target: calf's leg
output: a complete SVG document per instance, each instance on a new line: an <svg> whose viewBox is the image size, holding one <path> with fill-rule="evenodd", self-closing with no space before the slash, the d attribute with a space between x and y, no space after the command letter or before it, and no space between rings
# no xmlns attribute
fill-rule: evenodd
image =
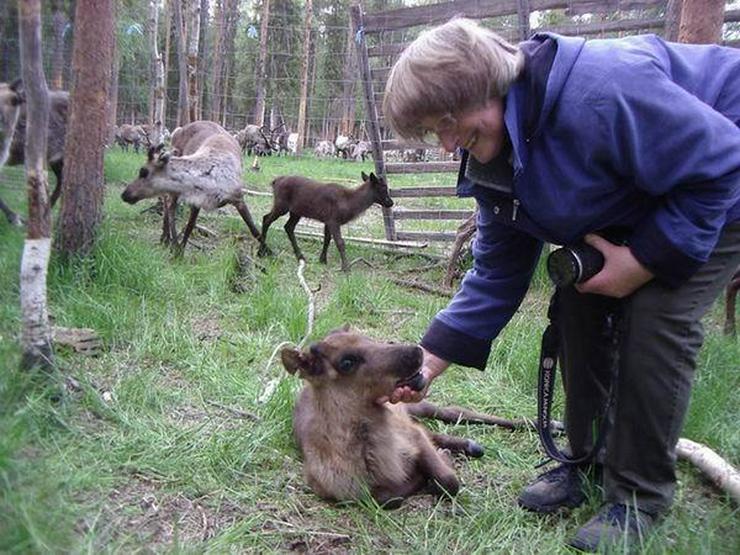
<svg viewBox="0 0 740 555"><path fill-rule="evenodd" d="M320 263L325 264L327 263L327 255L328 249L331 239L331 234L327 225L324 225L324 237L322 251L319 260Z"/></svg>
<svg viewBox="0 0 740 555"><path fill-rule="evenodd" d="M234 205L237 210L242 218L245 222L251 233L255 238L259 240L261 235L259 230L256 226L247 207L246 203L242 201L234 202Z"/></svg>
<svg viewBox="0 0 740 555"><path fill-rule="evenodd" d="M195 226L200 209L199 207L191 206L190 212L190 216L183 233L182 241L176 248L175 254L178 256L182 255L191 233Z"/></svg>
<svg viewBox="0 0 740 555"><path fill-rule="evenodd" d="M288 220L284 226L284 228L290 240L294 250L295 255L298 260L305 259L298 245L295 237L294 230L297 224L301 217L291 213Z"/></svg>
<svg viewBox="0 0 740 555"><path fill-rule="evenodd" d="M9 224L19 227L23 225L23 221L21 217L13 211L0 199L0 209L5 215Z"/></svg>
<svg viewBox="0 0 740 555"><path fill-rule="evenodd" d="M56 178L56 183L55 188L51 196L50 201L50 206L53 208L56 202L61 194L62 190L62 184L63 164L62 160L51 164L51 168Z"/></svg>
<svg viewBox="0 0 740 555"><path fill-rule="evenodd" d="M350 268L346 258L345 249L345 243L341 235L341 232L339 224L335 223L330 224L328 223L325 225L328 227L332 237L333 237L338 250L340 255L342 267L342 271L348 272Z"/></svg>
<svg viewBox="0 0 740 555"><path fill-rule="evenodd" d="M258 251L258 256L265 256L271 254L271 252L266 243L267 232L271 224L280 216L288 211L280 212L275 206L271 211L263 217L262 226L262 230L260 236L260 247Z"/></svg>

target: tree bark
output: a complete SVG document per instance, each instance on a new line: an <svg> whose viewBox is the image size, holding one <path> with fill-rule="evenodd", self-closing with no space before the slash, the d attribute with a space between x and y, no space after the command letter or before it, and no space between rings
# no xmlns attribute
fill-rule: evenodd
<svg viewBox="0 0 740 555"><path fill-rule="evenodd" d="M187 69L188 91L188 103L189 121L196 121L198 118L199 107L198 64L198 59L200 31L200 23L201 17L199 0L189 0L187 12Z"/></svg>
<svg viewBox="0 0 740 555"><path fill-rule="evenodd" d="M64 157L62 205L58 222L58 237L56 248L65 259L74 256L83 257L89 255L94 246L102 213L104 190L103 158L104 154L108 119L107 114L113 52L114 28L113 20L115 0L78 0L76 10L76 25L72 58L73 83L70 98Z"/></svg>
<svg viewBox="0 0 740 555"><path fill-rule="evenodd" d="M346 136L352 134L354 128L355 116L355 85L357 73L354 39L354 35L352 26L349 21L347 24L348 29L343 74L342 97L342 108L340 128L340 133Z"/></svg>
<svg viewBox="0 0 740 555"><path fill-rule="evenodd" d="M312 4L312 0L306 0L305 6L304 35L304 52L301 70L301 88L299 102L299 107L297 131L298 136L297 141L297 153L300 154L304 145L306 126L306 112L309 78L309 70L311 51L311 30L313 10Z"/></svg>
<svg viewBox="0 0 740 555"><path fill-rule="evenodd" d="M270 0L263 0L261 16L260 35L260 47L255 79L256 83L256 100L254 110L253 119L254 123L261 126L264 122L266 87L267 52L268 38L268 28L270 17Z"/></svg>
<svg viewBox="0 0 740 555"><path fill-rule="evenodd" d="M165 115L164 110L165 87L164 76L164 60L158 48L159 4L158 0L149 0L149 38L151 57L150 64L150 112L149 116L150 120L157 127L159 134L163 131Z"/></svg>
<svg viewBox="0 0 740 555"><path fill-rule="evenodd" d="M224 60L224 38L225 26L226 0L216 0L214 19L214 52L213 61L211 65L210 90L208 98L208 108L207 112L211 121L220 121L221 107L221 101L223 94L222 83Z"/></svg>
<svg viewBox="0 0 740 555"><path fill-rule="evenodd" d="M683 0L678 37L678 42L698 44L711 44L720 42L724 17L725 0Z"/></svg>
<svg viewBox="0 0 740 555"><path fill-rule="evenodd" d="M51 67L52 71L50 86L52 89L61 90L65 87L63 85L64 55L65 51L64 44L64 31L69 21L64 9L64 0L53 0L51 3L53 36L52 59Z"/></svg>
<svg viewBox="0 0 740 555"><path fill-rule="evenodd" d="M175 21L176 46L179 72L179 91L177 121L177 126L183 126L190 122L189 113L188 68L186 46L185 23L183 19L183 4L185 0L171 0L172 10L172 15Z"/></svg>
<svg viewBox="0 0 740 555"><path fill-rule="evenodd" d="M232 82L231 76L234 65L235 53L235 40L237 27L239 19L239 4L238 0L229 0L225 4L227 9L225 23L223 74L222 81L223 85L222 88L223 93L221 103L222 112L220 121L222 126L227 127L226 117L229 110L227 101L230 97L230 93Z"/></svg>
<svg viewBox="0 0 740 555"><path fill-rule="evenodd" d="M53 364L53 355L47 306L46 281L51 241L51 220L47 178L45 168L49 104L47 84L42 65L41 24L41 0L18 0L19 20L20 55L27 102L27 119L25 153L25 162L28 191L28 214L27 235L21 260L20 292L23 331L22 336L23 355L21 365L22 369L40 368L49 370Z"/></svg>
<svg viewBox="0 0 740 555"><path fill-rule="evenodd" d="M209 0L200 0L200 25L198 49L198 76L199 90L197 108L197 120L204 119L204 110L205 102L209 89L206 76L207 74L206 68L209 61L209 51L207 38L208 32L208 27L210 19L209 14Z"/></svg>

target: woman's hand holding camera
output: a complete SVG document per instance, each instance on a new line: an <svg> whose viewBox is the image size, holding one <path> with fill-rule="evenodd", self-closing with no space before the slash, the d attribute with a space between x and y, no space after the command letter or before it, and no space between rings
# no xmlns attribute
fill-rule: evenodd
<svg viewBox="0 0 740 555"><path fill-rule="evenodd" d="M574 285L580 293L593 293L618 298L626 297L651 280L655 276L635 258L629 247L616 245L595 234L587 234L584 241L600 251L604 257L604 265L602 270L590 279L580 284Z"/></svg>

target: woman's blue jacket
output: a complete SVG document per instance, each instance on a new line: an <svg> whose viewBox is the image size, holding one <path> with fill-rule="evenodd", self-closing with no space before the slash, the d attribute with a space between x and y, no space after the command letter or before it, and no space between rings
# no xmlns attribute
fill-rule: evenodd
<svg viewBox="0 0 740 555"><path fill-rule="evenodd" d="M543 51L551 51L546 69L515 81L506 96L504 120L512 147L509 159L514 171L509 193L482 186L466 176L467 154L463 158L458 184L458 195L475 197L479 207L476 238L473 245L474 263L449 305L436 315L420 344L445 360L484 369L491 343L516 311L527 290L544 241L563 245L581 240L586 233L615 228L624 229L633 255L667 285L676 287L686 280L709 258L724 225L740 219L740 49L670 43L652 35L591 41L542 33L521 45L531 53L526 62L536 69Z"/></svg>

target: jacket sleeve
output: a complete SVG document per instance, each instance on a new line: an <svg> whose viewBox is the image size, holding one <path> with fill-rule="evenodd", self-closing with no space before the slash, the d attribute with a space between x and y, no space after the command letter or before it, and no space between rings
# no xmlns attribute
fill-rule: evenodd
<svg viewBox="0 0 740 555"><path fill-rule="evenodd" d="M526 293L543 244L539 240L496 221L491 207L483 200L479 199L476 236L473 245L474 266L464 277L460 288L447 307L438 313L430 325L421 342L424 348L445 360L466 366L484 369L489 355L492 341L515 313Z"/></svg>
<svg viewBox="0 0 740 555"><path fill-rule="evenodd" d="M677 286L689 278L708 258L716 243L729 211L740 201L740 130L735 123L672 81L657 64L643 64L611 75L598 102L593 105L596 110L604 152L597 153L614 171L657 200L656 208L635 230L629 244L635 257L656 275L658 279L671 286Z"/></svg>

